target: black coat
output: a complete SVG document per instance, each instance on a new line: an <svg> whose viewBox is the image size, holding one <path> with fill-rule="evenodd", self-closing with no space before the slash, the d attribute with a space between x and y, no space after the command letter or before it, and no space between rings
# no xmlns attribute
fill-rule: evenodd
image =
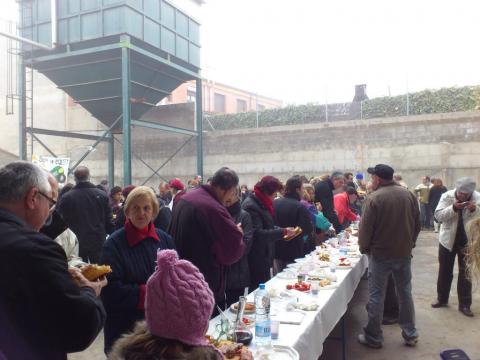
<svg viewBox="0 0 480 360"><path fill-rule="evenodd" d="M275 258L290 263L294 261L294 259L302 257L305 255L305 248L311 249L311 246L305 246L305 243L313 243L313 237L312 237L314 228L311 219L310 213L306 207L301 204L299 196L291 195L285 195L285 197L277 199L273 202L275 219L275 224L282 228L299 226L302 230L302 234L289 241L280 241L275 244ZM306 235L306 241L303 240Z"/></svg>
<svg viewBox="0 0 480 360"><path fill-rule="evenodd" d="M46 235L52 239L54 239L64 232L68 227L57 209L54 210L44 226L40 230L40 232Z"/></svg>
<svg viewBox="0 0 480 360"><path fill-rule="evenodd" d="M133 326L136 321L144 319L144 309L140 306L141 294L141 286L146 284L147 280L154 273L158 249L175 249L173 239L166 233L158 229L156 231L160 241L150 238L144 240L132 247L128 243L124 227L111 235L105 243L100 263L112 266L112 272L108 277L108 284L101 293L107 314L104 333L105 337L105 352L108 353L114 342L124 333L133 330Z"/></svg>
<svg viewBox="0 0 480 360"><path fill-rule="evenodd" d="M437 207L442 194L446 192L447 192L447 188L444 186L432 186L430 190L429 195L428 202L431 209L432 213L435 212L436 208Z"/></svg>
<svg viewBox="0 0 480 360"><path fill-rule="evenodd" d="M252 246L253 236L253 229L252 220L248 212L242 209L239 201L232 206L227 208L236 223L241 223L243 234L243 241L245 245L245 249L244 254L240 260L227 268L227 282L226 289L238 289L250 286L250 274L248 260L248 255Z"/></svg>
<svg viewBox="0 0 480 360"><path fill-rule="evenodd" d="M172 215L171 211L165 203L161 198L157 196L157 199L159 203L159 213L155 219L154 224L155 228L157 228L167 232L171 219ZM115 222L115 230L123 228L125 223L126 219L123 206L119 209Z"/></svg>
<svg viewBox="0 0 480 360"><path fill-rule="evenodd" d="M59 211L68 226L76 235L79 241L79 255L85 262L98 263L102 249L104 243L107 235L114 231L112 216L112 212L107 194L89 182L83 182L78 184L64 195L59 204Z"/></svg>
<svg viewBox="0 0 480 360"><path fill-rule="evenodd" d="M337 233L341 232L343 229L342 225L339 222L334 206L333 193L334 187L332 182L329 178L328 180L318 182L315 186L315 202L320 202L322 206L322 212L324 215L332 224L334 228Z"/></svg>
<svg viewBox="0 0 480 360"><path fill-rule="evenodd" d="M105 312L101 303L96 297L93 289L87 287L79 288L69 274L67 261L64 251L59 245L43 234L33 231L19 218L4 209L0 210L0 359L2 353L9 359L20 359L24 360L37 359L66 359L66 353L82 351L93 342L102 328L105 320Z"/></svg>
<svg viewBox="0 0 480 360"><path fill-rule="evenodd" d="M249 213L252 219L253 229L253 241L249 256L249 264L251 281L250 288L252 290L257 288L260 283L264 283L270 279L270 269L273 265L274 251L274 245L276 241L282 240L283 236L283 229L275 226L273 218L268 210L254 194L252 194L242 202L242 208Z"/></svg>

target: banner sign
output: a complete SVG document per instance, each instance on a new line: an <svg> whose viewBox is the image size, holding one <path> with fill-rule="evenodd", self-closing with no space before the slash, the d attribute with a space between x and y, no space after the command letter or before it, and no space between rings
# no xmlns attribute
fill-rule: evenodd
<svg viewBox="0 0 480 360"><path fill-rule="evenodd" d="M46 156L42 156L38 157L34 156L32 162L51 173L56 179L60 185L64 185L67 181L68 171L70 159L68 158L58 158Z"/></svg>

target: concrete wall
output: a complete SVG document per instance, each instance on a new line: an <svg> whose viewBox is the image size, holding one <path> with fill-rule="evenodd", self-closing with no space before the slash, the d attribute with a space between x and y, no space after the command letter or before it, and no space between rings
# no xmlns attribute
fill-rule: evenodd
<svg viewBox="0 0 480 360"><path fill-rule="evenodd" d="M272 174L284 180L294 174L304 174L308 177L331 172L335 170L365 172L367 167L380 163L390 164L397 172L401 173L408 184L415 186L425 174L442 178L448 187L452 187L456 178L463 176L473 176L480 184L480 112L470 112L393 118L337 122L330 124L314 124L229 131L208 132L204 135L205 177L209 176L222 165L230 166L238 172L242 182L252 185L263 175ZM134 135L134 151L153 167L160 165L189 137L136 129ZM193 140L160 172L165 178L180 177L186 180L195 174L195 141ZM137 161L133 167L134 182L140 183L150 175L148 168ZM102 165L94 165L106 177L106 163L100 151L89 159L92 165L99 161ZM154 177L148 184L154 186L158 183L159 177ZM121 154L117 154L116 159L120 160Z"/></svg>

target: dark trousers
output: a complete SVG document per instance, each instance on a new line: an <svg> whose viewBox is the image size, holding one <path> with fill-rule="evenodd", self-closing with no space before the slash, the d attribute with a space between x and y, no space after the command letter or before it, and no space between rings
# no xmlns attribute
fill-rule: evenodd
<svg viewBox="0 0 480 360"><path fill-rule="evenodd" d="M466 277L464 246L455 246L451 252L440 244L439 246L439 270L437 286L438 301L442 303L448 303L449 295L453 278L453 272L455 260L455 257L458 256L458 264L459 270L457 284L457 292L460 307L467 306L465 307L470 307L472 300L472 284Z"/></svg>
<svg viewBox="0 0 480 360"><path fill-rule="evenodd" d="M398 318L399 314L399 307L398 300L393 277L393 274L390 274L387 284L384 302L384 317L393 318Z"/></svg>

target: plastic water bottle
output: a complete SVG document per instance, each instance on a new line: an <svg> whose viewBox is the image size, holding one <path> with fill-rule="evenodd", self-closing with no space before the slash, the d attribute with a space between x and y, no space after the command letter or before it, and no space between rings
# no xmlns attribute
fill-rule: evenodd
<svg viewBox="0 0 480 360"><path fill-rule="evenodd" d="M271 346L271 331L270 308L270 298L268 293L265 288L265 284L260 284L258 289L255 294L255 344L260 347L265 346Z"/></svg>

